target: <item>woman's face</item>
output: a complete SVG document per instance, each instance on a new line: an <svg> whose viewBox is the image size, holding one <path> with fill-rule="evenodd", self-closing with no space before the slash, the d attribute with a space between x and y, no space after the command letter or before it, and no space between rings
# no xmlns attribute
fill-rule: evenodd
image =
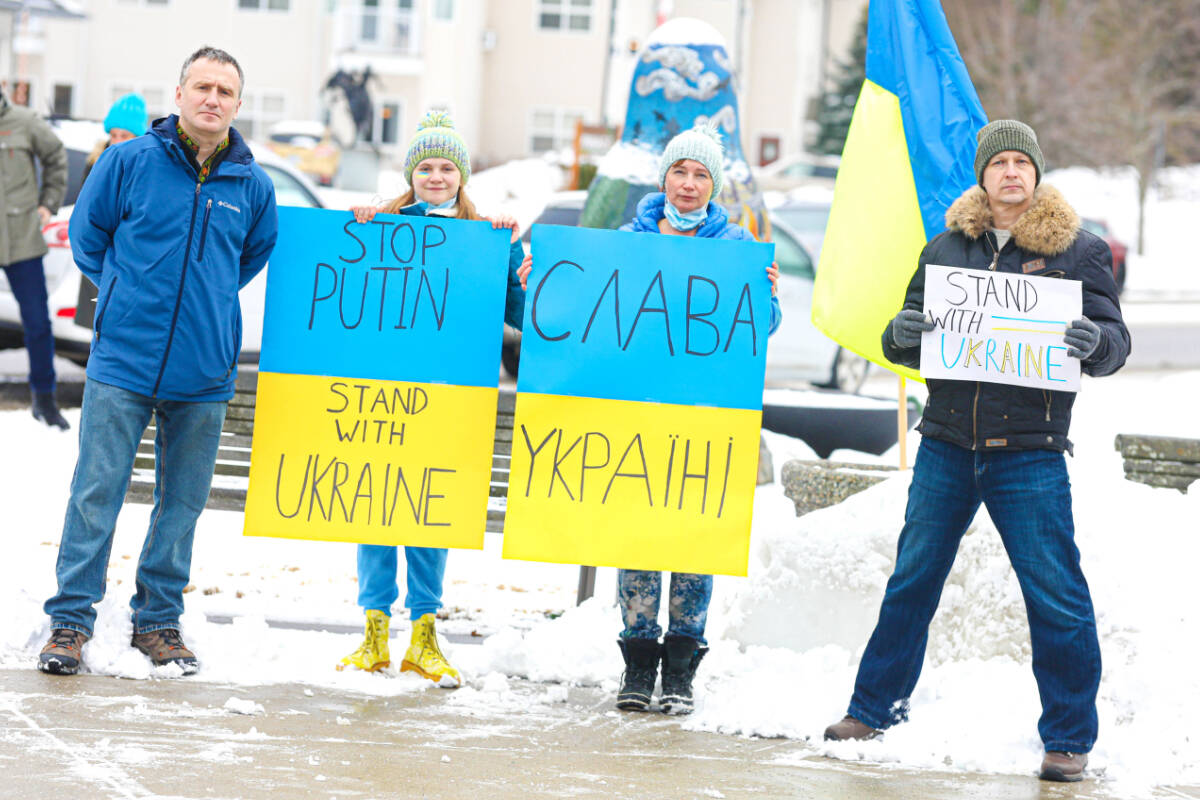
<svg viewBox="0 0 1200 800"><path fill-rule="evenodd" d="M134 139L136 138L135 134L125 129L115 127L109 130L109 145L116 144Z"/></svg>
<svg viewBox="0 0 1200 800"><path fill-rule="evenodd" d="M667 199L681 212L689 212L706 206L711 198L713 186L712 178L705 166L698 162L688 159L683 159L672 165L667 171L664 182L664 190Z"/></svg>
<svg viewBox="0 0 1200 800"><path fill-rule="evenodd" d="M412 186L417 199L433 205L438 205L457 197L461 182L461 173L453 162L445 158L434 157L421 160L415 168L412 175Z"/></svg>

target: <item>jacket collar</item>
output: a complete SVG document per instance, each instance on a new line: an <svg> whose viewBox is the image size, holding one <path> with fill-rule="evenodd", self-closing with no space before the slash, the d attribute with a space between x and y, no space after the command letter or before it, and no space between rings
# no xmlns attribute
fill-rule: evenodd
<svg viewBox="0 0 1200 800"><path fill-rule="evenodd" d="M659 232L658 222L665 217L665 192L654 192L645 196L638 204L633 229L638 232ZM700 238L712 238L720 235L727 225L728 215L723 207L716 203L710 201L707 207L707 217L696 230L696 236Z"/></svg>
<svg viewBox="0 0 1200 800"><path fill-rule="evenodd" d="M176 133L177 115L171 114L166 117L155 120L150 131L171 151L175 153L186 162L187 158L179 141ZM229 150L217 168L218 173L222 172L221 165L234 164L247 167L254 162L252 153L242 136L235 128L231 127L228 132L229 140Z"/></svg>
<svg viewBox="0 0 1200 800"><path fill-rule="evenodd" d="M1043 183L1035 189L1032 203L1011 228L1012 240L1019 249L1042 256L1054 256L1065 252L1074 242L1077 237L1080 225L1079 217L1058 190ZM972 186L949 207L945 218L948 229L959 232L971 239L977 239L993 227L993 219L985 191L980 186Z"/></svg>

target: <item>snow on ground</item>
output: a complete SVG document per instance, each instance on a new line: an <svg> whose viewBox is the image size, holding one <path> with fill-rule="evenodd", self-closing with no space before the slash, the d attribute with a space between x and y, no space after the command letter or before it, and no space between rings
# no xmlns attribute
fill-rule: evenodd
<svg viewBox="0 0 1200 800"><path fill-rule="evenodd" d="M699 671L696 712L684 726L724 734L808 738L820 753L902 767L1029 775L1041 757L1036 725L1040 707L1030 667L1029 641L1020 594L992 523L982 511L963 543L930 632L926 667L912 701L912 720L874 743L825 744L820 732L845 712L859 656L875 619L903 517L909 474L905 471L836 506L798 518L776 482L756 491L749 578L718 577L708 627L711 651ZM1200 437L1200 372L1131 372L1084 381L1072 429L1076 455L1070 459L1077 537L1096 606L1104 664L1099 700L1101 731L1091 764L1101 792L1121 798L1148 796L1154 785L1200 785L1200 748L1193 731L1200 703L1191 645L1200 626L1193 565L1200 559L1200 486L1188 494L1126 482L1112 440L1118 432ZM244 687L286 681L379 695L428 691L432 684L407 675L364 675L332 669L358 643L361 634L321 632L320 626L359 625L353 545L242 537L240 513L207 511L200 520L183 629L205 664L196 679ZM562 684L585 684L614 692L622 668L615 640L621 624L613 603L615 570L600 569L595 599L574 608L577 567L502 560L499 535L487 535L483 551L454 551L446 575L444 633L480 634L484 644L448 644L446 650L470 680L453 698L467 716L479 708L522 710L507 683L512 676L547 682L545 703L562 702ZM30 669L48 632L41 605L54 592L54 562L76 449L75 435L46 430L22 411L1 412L4 557L0 570L0 668ZM129 505L119 521L95 637L85 648L86 665L94 673L142 679L174 678L129 648L128 599L150 509ZM1130 292L1168 300L1180 287L1199 286L1185 221L1195 218L1200 201L1185 188L1200 184L1196 170L1170 174L1151 199L1146 259L1130 265ZM1104 216L1131 243L1128 178L1073 170L1048 175L1084 213ZM511 188L534 170L510 165L472 178L477 203L504 206L521 200ZM777 472L790 457L813 458L805 443L766 432ZM552 169L524 194L531 208L554 188ZM835 459L896 462L894 452L879 458L838 452ZM270 627L268 621L302 623L309 631ZM1171 305L1129 304L1130 315ZM915 432L909 439L910 460L920 439ZM232 625L209 621L209 616L233 618Z"/></svg>
<svg viewBox="0 0 1200 800"><path fill-rule="evenodd" d="M912 721L875 743L821 744L821 730L845 711L858 659L876 616L903 515L909 473L902 473L841 504L798 519L776 483L760 488L756 494L750 578L718 577L708 630L712 648L699 674L697 711L685 727L725 734L806 737L830 756L922 768L1028 774L1041 756L1035 727L1040 707L1029 664L1028 636L1020 594L992 524L983 511L966 537L931 630L926 669L913 699ZM1157 784L1200 784L1200 747L1190 733L1200 709L1200 687L1186 653L1200 622L1192 569L1200 554L1200 489L1187 494L1125 482L1112 438L1121 431L1200 437L1194 399L1200 395L1200 371L1179 373L1132 373L1085 381L1072 432L1077 454L1069 461L1074 489L1077 536L1095 599L1105 665L1100 694L1101 735L1092 763L1114 795L1130 797ZM266 620L356 625L354 547L340 544L241 537L240 514L207 511L200 522L184 627L205 665L197 679L245 686L287 681L379 695L429 690L430 683L408 676L373 676L333 670L337 658L355 648L360 635L269 628ZM612 602L614 570L602 569L595 599L573 608L577 570L570 566L503 561L498 536L489 534L484 551L454 551L448 564L444 632L490 634L481 646L453 643L446 648L471 681L456 704L494 708L511 700L507 676L615 689L622 667L614 641L621 624ZM33 425L26 411L0 412L0 431L11 455L0 467L6 498L6 557L0 567L0 591L7 613L0 618L0 668L29 669L48 631L40 605L54 590L54 562L76 439ZM175 677L130 649L127 604L149 509L130 505L119 523L95 639L86 648L87 667L93 672L138 679ZM803 443L770 433L777 470L788 456L812 456ZM207 622L206 614L235 617L233 625Z"/></svg>

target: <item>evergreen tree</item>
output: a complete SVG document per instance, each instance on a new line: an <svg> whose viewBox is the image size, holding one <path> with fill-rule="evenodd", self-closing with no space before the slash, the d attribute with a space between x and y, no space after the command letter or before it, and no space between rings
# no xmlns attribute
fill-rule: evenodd
<svg viewBox="0 0 1200 800"><path fill-rule="evenodd" d="M855 32L847 59L838 61L833 85L822 94L816 120L818 128L813 150L822 154L841 155L844 146L854 109L865 79L865 65L867 38L867 12L865 6Z"/></svg>

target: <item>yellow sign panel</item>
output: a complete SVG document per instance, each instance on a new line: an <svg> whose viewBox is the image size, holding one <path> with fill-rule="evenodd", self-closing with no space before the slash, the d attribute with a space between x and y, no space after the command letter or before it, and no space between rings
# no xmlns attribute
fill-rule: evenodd
<svg viewBox="0 0 1200 800"><path fill-rule="evenodd" d="M246 535L380 544L482 549L485 528L498 390L494 388L260 372L244 531Z"/></svg>
<svg viewBox="0 0 1200 800"><path fill-rule="evenodd" d="M519 392L517 399L503 550L505 558L639 569L734 575L746 575L754 488L756 483L761 411L689 406Z"/></svg>

